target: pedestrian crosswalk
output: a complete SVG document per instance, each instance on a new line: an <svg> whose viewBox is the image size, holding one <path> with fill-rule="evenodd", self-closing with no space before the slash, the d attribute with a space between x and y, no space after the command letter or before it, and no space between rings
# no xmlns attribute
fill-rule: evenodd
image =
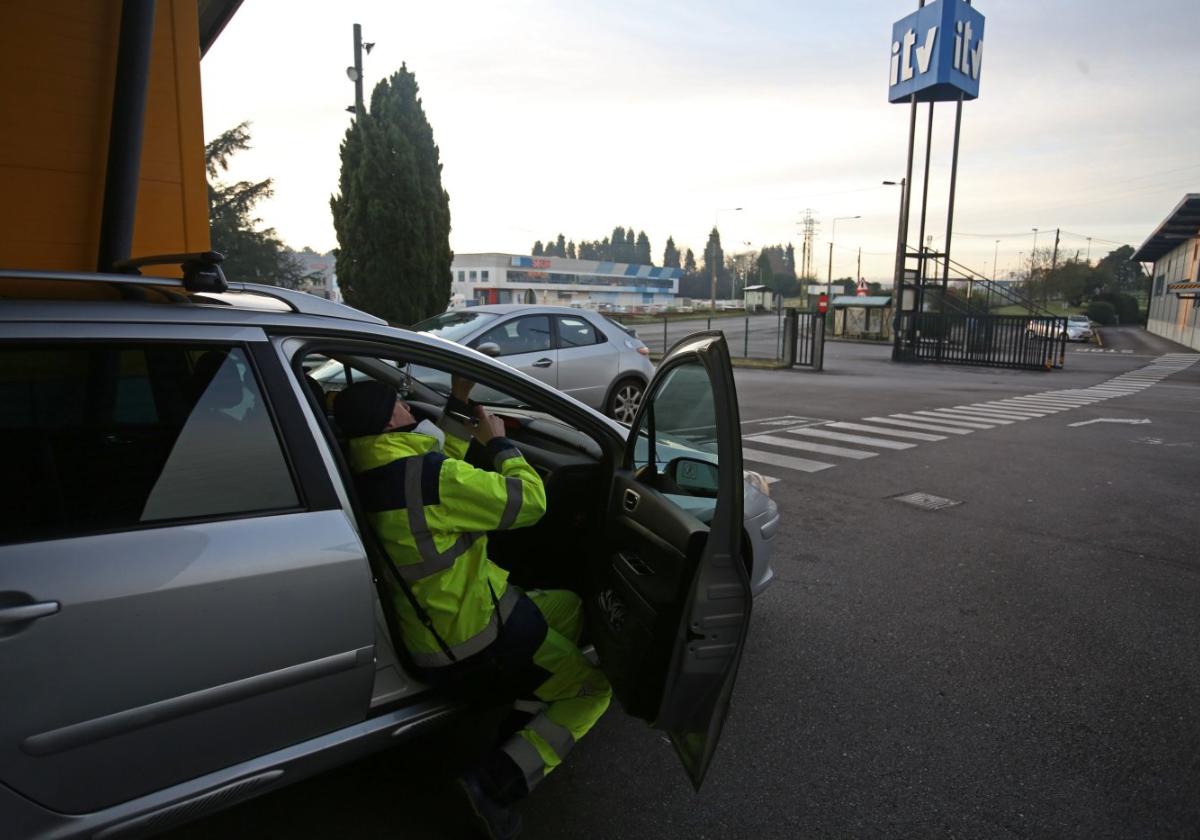
<svg viewBox="0 0 1200 840"><path fill-rule="evenodd" d="M1200 354L1180 353L1163 355L1149 365L1087 388L1054 390L978 403L866 417L856 421L832 421L800 417L770 418L743 432L743 459L748 470L764 469L780 475L763 475L768 483L775 483L788 472L817 473L846 463L871 459L890 452L902 451L987 430L1008 427L1139 392L1200 361Z"/></svg>

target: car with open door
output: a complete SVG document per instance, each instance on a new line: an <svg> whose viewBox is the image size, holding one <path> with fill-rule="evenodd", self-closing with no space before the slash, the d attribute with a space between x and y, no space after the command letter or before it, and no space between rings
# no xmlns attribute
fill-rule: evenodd
<svg viewBox="0 0 1200 840"><path fill-rule="evenodd" d="M0 647L0 826L20 837L131 836L152 833L400 743L463 713L467 700L414 680L387 605L393 597L387 563L358 505L326 390L307 371L337 364L346 382L363 375L395 384L420 416L440 414L449 374L467 375L545 483L549 512L535 527L495 533L488 550L519 585L575 588L587 604L591 642L624 711L669 732L692 781L698 786L718 741L745 638L752 593L771 577L764 558L780 520L775 505L743 479L736 397L727 351L720 333L691 335L666 355L630 428L619 424L555 389L462 345L389 326L370 315L305 294L272 287L138 276L0 272L0 456L18 480L0 485Z"/></svg>

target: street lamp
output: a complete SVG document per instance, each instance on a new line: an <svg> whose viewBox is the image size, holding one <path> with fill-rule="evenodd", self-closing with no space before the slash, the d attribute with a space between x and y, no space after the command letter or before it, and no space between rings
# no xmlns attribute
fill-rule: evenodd
<svg viewBox="0 0 1200 840"><path fill-rule="evenodd" d="M993 265L992 281L994 284L996 277L996 273L998 253L998 245L1000 241L998 238L995 242Z"/></svg>
<svg viewBox="0 0 1200 840"><path fill-rule="evenodd" d="M855 216L836 217L832 220L831 233L831 237L829 245L829 256L827 272L827 283L826 296L829 297L831 293L832 269L832 260L834 243L836 235L836 225L838 221L845 220L862 219L861 215L853 215Z"/></svg>
<svg viewBox="0 0 1200 840"><path fill-rule="evenodd" d="M717 282L716 248L715 243L712 252L708 255L711 266L710 311L715 312L715 301ZM721 212L734 212L741 211L743 207L736 207L732 208L719 208L715 211L714 218L714 231L718 231L719 237L719 217Z"/></svg>

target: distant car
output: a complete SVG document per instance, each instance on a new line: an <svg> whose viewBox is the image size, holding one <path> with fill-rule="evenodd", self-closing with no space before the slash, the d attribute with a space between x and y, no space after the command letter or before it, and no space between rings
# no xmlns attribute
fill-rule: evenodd
<svg viewBox="0 0 1200 840"><path fill-rule="evenodd" d="M647 346L629 329L597 313L567 307L512 304L474 306L470 309L445 312L414 325L411 329L433 335L482 351L623 423L632 423L654 369Z"/></svg>
<svg viewBox="0 0 1200 840"><path fill-rule="evenodd" d="M1069 315L1067 319L1067 336L1068 340L1085 342L1090 341L1093 335L1092 325L1090 319L1085 315Z"/></svg>
<svg viewBox="0 0 1200 840"><path fill-rule="evenodd" d="M1084 315L1067 315L1066 320L1066 328L1065 332L1067 340L1086 342L1091 340L1093 332L1090 320ZM1029 335L1056 339L1062 336L1062 319L1038 318L1030 321L1027 325L1026 330Z"/></svg>

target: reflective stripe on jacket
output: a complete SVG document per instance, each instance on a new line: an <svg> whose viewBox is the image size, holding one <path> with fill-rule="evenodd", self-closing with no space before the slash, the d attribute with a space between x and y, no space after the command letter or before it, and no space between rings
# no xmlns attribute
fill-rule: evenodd
<svg viewBox="0 0 1200 840"><path fill-rule="evenodd" d="M494 437L484 449L496 472L476 468L464 460L470 437L466 427L447 416L438 424L446 434L444 454L437 450L437 438L414 432L391 432L349 440L351 465L361 500L370 521L395 566L431 618L434 627L458 660L479 652L496 640L499 626L516 602L516 590L508 591L507 572L487 559L487 531L527 526L539 521L547 504L541 479L509 439ZM420 622L407 598L400 594L395 603L404 641L417 665L435 667L451 664L431 632Z"/></svg>

